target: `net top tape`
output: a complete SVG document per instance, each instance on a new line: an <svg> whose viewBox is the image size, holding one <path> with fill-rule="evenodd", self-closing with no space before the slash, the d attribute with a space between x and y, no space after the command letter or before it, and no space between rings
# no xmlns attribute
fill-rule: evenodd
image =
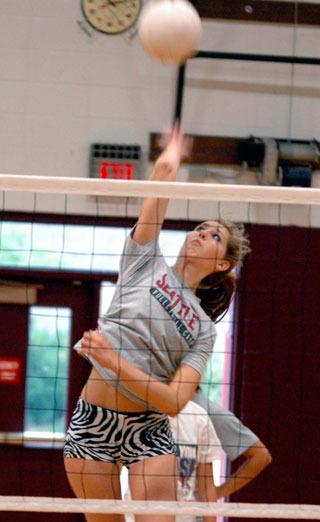
<svg viewBox="0 0 320 522"><path fill-rule="evenodd" d="M212 515L246 518L261 518L300 519L320 520L320 505L278 504L219 503L193 502L138 501L78 499L35 497L0 496L0 511L46 512L83 513L104 513L151 514L200 515L205 516Z"/></svg>
<svg viewBox="0 0 320 522"><path fill-rule="evenodd" d="M0 190L4 191L46 193L95 196L134 197L150 197L212 201L244 202L248 203L310 205L320 205L320 188L311 188L289 187L223 184L183 182L108 180L68 177L37 176L0 174Z"/></svg>

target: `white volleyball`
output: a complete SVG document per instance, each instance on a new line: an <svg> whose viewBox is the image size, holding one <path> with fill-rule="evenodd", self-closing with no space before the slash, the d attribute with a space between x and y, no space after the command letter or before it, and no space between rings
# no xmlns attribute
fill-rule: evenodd
<svg viewBox="0 0 320 522"><path fill-rule="evenodd" d="M143 7L139 20L138 32L141 42L146 52L153 58L159 61L169 63L181 64L198 51L202 33L202 29L201 20L196 10L190 2L186 0L152 0Z"/></svg>

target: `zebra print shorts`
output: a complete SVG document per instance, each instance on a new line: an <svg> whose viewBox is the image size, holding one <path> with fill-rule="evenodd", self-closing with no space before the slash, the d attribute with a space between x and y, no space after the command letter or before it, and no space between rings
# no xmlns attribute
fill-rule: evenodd
<svg viewBox="0 0 320 522"><path fill-rule="evenodd" d="M160 455L175 454L175 446L168 418L165 414L150 411L144 412L119 412L100 407L89 403L82 399L79 399L68 429L64 449L64 458L78 458L124 464L127 467L146 458Z"/></svg>

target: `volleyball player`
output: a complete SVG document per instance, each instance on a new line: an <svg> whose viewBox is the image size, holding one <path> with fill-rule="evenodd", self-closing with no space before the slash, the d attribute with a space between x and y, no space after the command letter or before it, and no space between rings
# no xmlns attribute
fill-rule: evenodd
<svg viewBox="0 0 320 522"><path fill-rule="evenodd" d="M201 388L194 397L193 400L205 410L209 416L213 424L218 437L221 443L222 448L232 463L241 456L245 459L238 468L221 485L217 486L217 498L229 496L248 484L260 474L272 461L272 456L267 448L255 433L242 423L231 411L227 410L201 393Z"/></svg>
<svg viewBox="0 0 320 522"><path fill-rule="evenodd" d="M231 412L206 397L199 391L195 396L175 418L170 417L170 422L177 449L178 467L177 483L178 487L178 500L214 502L220 498L229 496L248 484L260 474L272 461L270 452L254 433L247 427ZM221 460L221 447L231 461L235 461L238 457L243 456L245 460L224 482L216 486L213 480L213 461ZM194 522L195 517L179 515L176 522ZM202 522L215 522L215 516L203 517ZM135 517L126 515L126 522L133 522ZM129 499L131 494L127 491L124 498Z"/></svg>
<svg viewBox="0 0 320 522"><path fill-rule="evenodd" d="M90 498L121 498L119 474L123 465L128 466L131 491L133 499L176 500L176 467L175 446L167 415L177 415L193 396L202 376L216 336L214 322L228 307L236 283L232 270L241 263L243 256L248 250L248 241L241 228L217 221L207 221L188 234L174 267L167 265L159 249L158 238L168 205L168 199L146 198L143 202L137 223L125 243L116 291L109 310L99 322L99 330L85 332L77 347L79 354L88 358L93 366L90 376L82 391L68 430L64 453L67 475L76 496ZM187 143L176 126L167 145L156 162L150 180L174 181ZM87 515L87 522L118 522L124 520L121 515ZM154 515L153 522L174 522L174 516ZM137 522L146 520L145 516L136 516Z"/></svg>

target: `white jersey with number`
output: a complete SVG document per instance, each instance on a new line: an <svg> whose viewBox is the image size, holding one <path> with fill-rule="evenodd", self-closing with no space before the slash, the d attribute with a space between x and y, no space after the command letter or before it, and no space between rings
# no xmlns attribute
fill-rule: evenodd
<svg viewBox="0 0 320 522"><path fill-rule="evenodd" d="M210 463L221 458L221 445L211 421L206 411L200 406L194 402L190 401L180 413L177 417L170 418L170 422L177 447L178 467L178 499L187 501L196 499L195 490L196 492L197 467L199 463Z"/></svg>

